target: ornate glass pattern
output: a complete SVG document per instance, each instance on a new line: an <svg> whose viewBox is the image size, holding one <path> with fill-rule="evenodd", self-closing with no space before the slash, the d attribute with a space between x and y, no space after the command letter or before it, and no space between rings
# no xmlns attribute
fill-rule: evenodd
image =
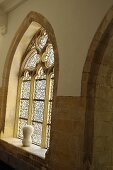
<svg viewBox="0 0 113 170"><path fill-rule="evenodd" d="M34 101L33 104L33 119L34 121L43 122L43 118L44 106L44 102L42 101Z"/></svg>
<svg viewBox="0 0 113 170"><path fill-rule="evenodd" d="M43 29L42 34L39 38L38 36L36 43L37 41L37 49L40 51L43 49L46 44L47 40L48 40L48 36L45 30L44 31Z"/></svg>
<svg viewBox="0 0 113 170"><path fill-rule="evenodd" d="M21 98L24 98L29 99L30 93L30 81L24 81L22 82L21 91Z"/></svg>
<svg viewBox="0 0 113 170"><path fill-rule="evenodd" d="M36 53L34 53L28 60L25 66L25 69L34 69L35 68L37 63L38 63L40 59L40 55Z"/></svg>
<svg viewBox="0 0 113 170"><path fill-rule="evenodd" d="M49 44L46 48L45 54L44 52L42 56L42 61L46 61L46 66L49 67L53 65L54 63L54 53L52 44Z"/></svg>
<svg viewBox="0 0 113 170"><path fill-rule="evenodd" d="M26 124L27 126L27 120L21 119L19 119L18 126L18 135L17 133L18 138L24 139L23 138L23 128Z"/></svg>
<svg viewBox="0 0 113 170"><path fill-rule="evenodd" d="M22 139L23 138L23 134L22 130L24 126L28 123L28 124L32 124L34 128L34 132L32 136L32 143L47 148L49 147L50 139L51 118L52 108L53 97L54 75L54 52L53 47L45 29L41 28L34 36L31 41L27 48L25 53L26 57L22 65L20 75L20 80L22 80L21 87L19 87L20 91L18 94L19 98L17 104L17 111L19 119L18 120L18 128L17 137Z"/></svg>
<svg viewBox="0 0 113 170"><path fill-rule="evenodd" d="M47 125L46 134L46 148L49 148L50 140L50 132L51 126L49 125Z"/></svg>
<svg viewBox="0 0 113 170"><path fill-rule="evenodd" d="M51 118L52 106L52 101L48 103L48 112L47 123L50 124L51 124Z"/></svg>
<svg viewBox="0 0 113 170"><path fill-rule="evenodd" d="M53 98L53 91L54 83L54 79L51 79L50 81L50 85L49 96L49 100L52 100Z"/></svg>
<svg viewBox="0 0 113 170"><path fill-rule="evenodd" d="M37 99L43 99L44 101L45 95L46 81L47 80L36 80L35 83L35 89L34 98Z"/></svg>
<svg viewBox="0 0 113 170"><path fill-rule="evenodd" d="M28 118L28 114L29 102L28 100L21 100L20 103L20 108L19 117L24 118Z"/></svg>
<svg viewBox="0 0 113 170"><path fill-rule="evenodd" d="M33 122L32 124L34 128L34 132L32 136L32 142L35 144L40 145L41 143L42 129L42 124L40 123Z"/></svg>

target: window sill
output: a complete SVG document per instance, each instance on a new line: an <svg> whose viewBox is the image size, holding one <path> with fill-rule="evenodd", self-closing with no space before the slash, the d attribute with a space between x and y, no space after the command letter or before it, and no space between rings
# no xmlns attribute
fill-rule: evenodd
<svg viewBox="0 0 113 170"><path fill-rule="evenodd" d="M22 142L23 141L17 138L2 138L4 139L0 139L4 141L4 142L8 142L7 143L15 146L25 151L35 155L43 159L45 159L45 154L47 150L45 149L43 149L38 146L31 144L31 146L29 147L23 147Z"/></svg>
<svg viewBox="0 0 113 170"><path fill-rule="evenodd" d="M23 147L22 142L20 139L15 138L11 138L7 137L9 138L4 138L0 139L0 148L3 149L9 153L10 153L16 156L16 157L26 161L35 166L37 165L37 163L41 164L39 165L44 167L46 166L45 155L47 150L45 149L43 149L38 146L31 144L31 146L29 147Z"/></svg>

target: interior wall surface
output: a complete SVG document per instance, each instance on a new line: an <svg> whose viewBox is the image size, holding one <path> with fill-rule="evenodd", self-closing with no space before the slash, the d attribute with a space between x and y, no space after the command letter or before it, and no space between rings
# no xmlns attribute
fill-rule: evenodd
<svg viewBox="0 0 113 170"><path fill-rule="evenodd" d="M112 106L113 100L113 6L108 12L101 24L95 35L90 47L84 68L84 70L82 80L82 96L86 96L86 100L85 123L85 141L84 145L85 155L85 170L93 169L96 170L103 170L112 169L113 165L113 161L112 157L113 153L113 143L112 145L113 135L112 131L113 129L113 104Z"/></svg>
<svg viewBox="0 0 113 170"><path fill-rule="evenodd" d="M89 160L89 162L86 161L86 165L85 170L89 168L96 168L93 170L107 170L112 167L112 147L113 149L112 142L113 137L112 133L113 115L112 116L113 109L112 105L113 101L112 88L112 62L112 44L113 37L112 31L105 35L103 39L99 40L95 39L94 43L90 48L91 53L88 53L88 55L84 69L83 76L82 75L83 67L89 46L100 22L107 11L112 4L112 0L101 0L92 2L87 0L83 1L79 0L62 1L39 1L29 0L8 14L8 33L0 40L1 44L0 48L1 54L0 62L1 70L1 86L2 84L2 74L6 56L10 45L14 36L26 15L31 11L36 11L44 15L50 22L55 32L58 45L60 65L59 72L59 84L58 95L63 95L57 97L52 129L51 136L50 152L48 158L48 164L52 169L65 170L69 170L74 169L81 170L85 155ZM92 61L91 54L96 49L95 44L97 45L100 40L100 44L95 54L93 62ZM81 90L81 76L82 78L82 97L77 97L75 96L80 96ZM84 145L84 125L85 127L85 138L86 140ZM109 14L105 21L105 25L110 16ZM90 161L94 167L89 167ZM98 38L101 34L99 31ZM68 97L73 95L74 97Z"/></svg>
<svg viewBox="0 0 113 170"><path fill-rule="evenodd" d="M17 31L23 20L30 11L35 11L40 13L46 17L49 21L53 27L56 36L59 52L60 67L59 70L59 78L58 95L65 96L80 96L81 92L81 80L83 67L89 46L96 31L103 17L112 4L112 0L103 0L105 1L99 0L91 1L87 0L81 1L83 0L66 0L68 1L63 0L53 1L54 0L42 1L28 0L19 6L8 14L8 27L7 32L4 37L0 37L0 55L1 53L0 60L0 84L2 87L2 77L4 66L5 60L11 43L14 36Z"/></svg>

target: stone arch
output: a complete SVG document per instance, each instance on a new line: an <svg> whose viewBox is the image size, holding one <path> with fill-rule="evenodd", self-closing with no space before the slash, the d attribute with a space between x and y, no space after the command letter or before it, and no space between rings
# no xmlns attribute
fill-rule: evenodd
<svg viewBox="0 0 113 170"><path fill-rule="evenodd" d="M11 98L9 93L12 93L10 92L11 86L10 79L13 79L13 81L17 87L18 75L17 77L19 70L19 66L21 62L22 58L21 58L24 53L24 52L32 37L38 29L39 25L43 27L47 32L47 33L50 38L54 49L55 57L54 72L55 76L54 95L54 100L55 102L57 88L58 76L58 71L59 61L58 52L55 35L53 29L51 25L45 17L38 13L33 11L29 13L24 20L21 25L14 37L8 52L8 54L6 58L5 64L3 72L2 87L2 98L0 119L1 119L0 131L4 131L4 127L8 126L7 125L7 118L6 117L7 107L11 107L6 105L8 105L8 94L10 99ZM28 42L26 43L27 45L23 47L22 47L22 41L24 41ZM14 80L13 76L13 72L14 70L16 79ZM13 110L14 113L14 109L15 105L14 105L12 106ZM23 40L23 37L28 37L25 39ZM17 61L16 57L18 57L19 61ZM13 99L16 93L15 91L15 94L13 95ZM53 106L53 111L54 109L54 104ZM18 51L21 50L21 52ZM16 66L16 67L14 66L15 64ZM11 114L10 118L12 116ZM13 101L15 100L14 98ZM14 115L13 118L14 120ZM12 131L11 134L12 136ZM16 92L16 89L15 90ZM13 130L13 127L12 128Z"/></svg>
<svg viewBox="0 0 113 170"><path fill-rule="evenodd" d="M112 128L112 115L113 109L112 105L113 101L113 50L113 6L108 12L104 18L96 33L90 46L86 60L83 71L82 82L82 89L81 94L86 100L85 123L85 128L84 153L84 165L85 169L89 170L91 166L95 166L93 168L97 170L99 167L103 169L109 166L110 168L111 164L110 165L109 161L105 163L105 157L111 149L110 144L110 137L112 140L113 136L110 132ZM105 142L108 138L109 142ZM99 143L99 141L101 143L101 147ZM104 160L102 163L102 159ZM97 145L98 142L98 147Z"/></svg>

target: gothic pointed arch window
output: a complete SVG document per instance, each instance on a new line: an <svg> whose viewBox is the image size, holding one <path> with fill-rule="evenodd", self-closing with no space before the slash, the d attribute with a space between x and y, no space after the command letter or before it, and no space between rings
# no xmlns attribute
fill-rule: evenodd
<svg viewBox="0 0 113 170"><path fill-rule="evenodd" d="M17 100L16 111L15 132L15 136L18 138L23 139L22 129L24 125L31 124L34 128L34 132L32 136L32 143L42 147L43 148L48 148L49 146L50 135L51 121L51 117L53 98L54 75L54 53L53 46L45 29L44 28L40 28L37 33L36 32L29 44L24 54L22 63L21 64L19 75L18 87Z"/></svg>

